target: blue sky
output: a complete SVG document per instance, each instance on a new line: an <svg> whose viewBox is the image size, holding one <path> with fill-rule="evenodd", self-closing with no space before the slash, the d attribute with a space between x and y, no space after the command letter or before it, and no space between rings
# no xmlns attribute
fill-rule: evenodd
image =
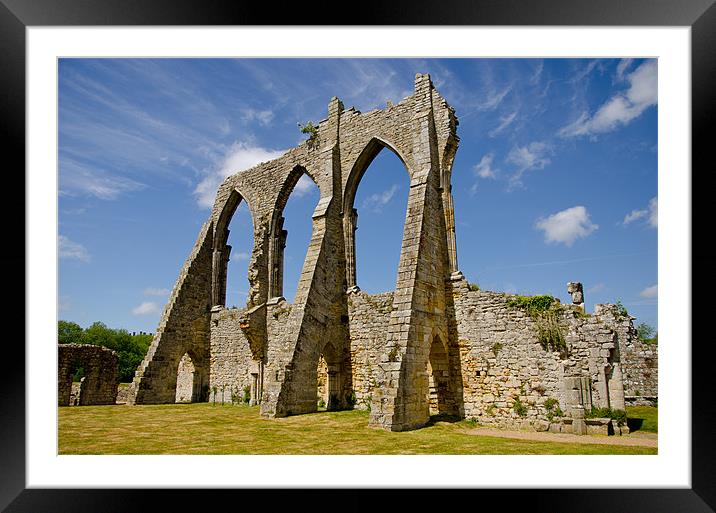
<svg viewBox="0 0 716 513"><path fill-rule="evenodd" d="M332 95L364 112L397 102L412 92L415 73L429 72L438 90L456 110L460 143L452 171L459 269L483 289L524 294L551 294L568 303L567 281L583 281L588 312L598 303L622 302L637 320L657 327L657 61L636 59L61 59L59 63L59 317L86 326L99 320L114 328L154 332L170 291L208 213L217 187L225 176L277 156L304 140L296 124L324 119ZM364 292L375 293L394 289L408 194L408 173L394 154L384 149L368 169L358 189L357 280ZM284 211L288 236L285 258L284 296L292 301L310 237L311 215L318 199L318 189L308 178L300 180ZM248 289L247 264L253 241L250 215L242 204L231 223L227 305L244 306Z"/></svg>

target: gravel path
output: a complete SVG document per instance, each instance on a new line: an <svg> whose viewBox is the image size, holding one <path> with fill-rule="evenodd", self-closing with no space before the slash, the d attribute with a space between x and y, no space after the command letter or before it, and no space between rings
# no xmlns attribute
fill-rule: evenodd
<svg viewBox="0 0 716 513"><path fill-rule="evenodd" d="M628 435L620 436L586 435L583 436L571 434L529 431L515 431L484 427L480 427L466 430L466 434L537 441L592 444L657 447L657 441L658 435L655 433L632 433Z"/></svg>

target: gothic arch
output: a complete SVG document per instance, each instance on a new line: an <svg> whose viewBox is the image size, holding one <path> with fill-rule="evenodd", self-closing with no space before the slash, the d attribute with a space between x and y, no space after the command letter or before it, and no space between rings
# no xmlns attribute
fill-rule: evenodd
<svg viewBox="0 0 716 513"><path fill-rule="evenodd" d="M228 227L241 201L245 202L249 211L254 232L254 248L257 243L255 234L256 228L256 220L250 203L237 187L234 187L228 197L218 217L214 228L212 266L212 306L224 305L226 301L227 272L231 249L227 244L229 233Z"/></svg>
<svg viewBox="0 0 716 513"><path fill-rule="evenodd" d="M289 198L294 190L297 183L303 175L307 175L320 190L320 185L314 176L303 165L295 165L288 174L276 198L272 211L272 215L269 227L268 276L268 295L269 299L283 296L283 252L287 235L283 227L284 218L283 213Z"/></svg>
<svg viewBox="0 0 716 513"><path fill-rule="evenodd" d="M357 210L353 207L358 188L368 168L381 151L386 148L396 155L403 165L410 181L410 170L403 155L396 149L394 145L381 138L372 137L365 146L351 167L345 186L343 197L342 209L346 259L346 286L348 290L357 290L355 234L357 226Z"/></svg>

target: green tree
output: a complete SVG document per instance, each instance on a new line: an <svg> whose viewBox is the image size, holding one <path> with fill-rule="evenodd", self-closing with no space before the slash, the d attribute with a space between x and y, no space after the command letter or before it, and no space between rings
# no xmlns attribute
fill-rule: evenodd
<svg viewBox="0 0 716 513"><path fill-rule="evenodd" d="M656 332L656 330L651 326L645 323L641 323L636 327L640 340L645 341L653 338Z"/></svg>
<svg viewBox="0 0 716 513"><path fill-rule="evenodd" d="M58 323L58 344L68 344L70 343L83 344L83 329L77 323L61 320Z"/></svg>

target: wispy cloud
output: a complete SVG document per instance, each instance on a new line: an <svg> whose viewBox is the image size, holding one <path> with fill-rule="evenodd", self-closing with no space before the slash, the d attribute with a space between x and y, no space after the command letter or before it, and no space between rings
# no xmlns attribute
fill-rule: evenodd
<svg viewBox="0 0 716 513"><path fill-rule="evenodd" d="M233 259L240 261L245 261L249 260L250 256L248 252L238 252L238 253L231 255Z"/></svg>
<svg viewBox="0 0 716 513"><path fill-rule="evenodd" d="M647 287L640 292L638 296L645 298L654 298L658 297L658 284L655 284L655 285Z"/></svg>
<svg viewBox="0 0 716 513"><path fill-rule="evenodd" d="M482 101L478 104L476 108L480 111L488 111L495 110L502 102L508 94L513 89L511 84L500 90L494 90L490 91Z"/></svg>
<svg viewBox="0 0 716 513"><path fill-rule="evenodd" d="M546 218L541 218L535 223L536 228L543 231L545 236L545 242L550 243L563 243L569 247L579 238L584 238L593 232L598 229L598 225L591 222L589 214L584 206L576 206L556 213Z"/></svg>
<svg viewBox="0 0 716 513"><path fill-rule="evenodd" d="M593 115L583 112L577 120L559 130L558 135L564 138L591 136L612 131L621 126L626 125L638 117L648 108L657 104L657 63L654 59L642 64L625 78L631 86L624 92L618 93L605 102Z"/></svg>
<svg viewBox="0 0 716 513"><path fill-rule="evenodd" d="M606 286L604 283L600 282L592 286L587 289L586 292L588 294L596 294L605 290L606 290Z"/></svg>
<svg viewBox="0 0 716 513"><path fill-rule="evenodd" d="M64 157L59 160L59 186L61 195L81 195L92 196L104 200L113 200L125 193L142 189L146 186L139 182L124 177L113 175L101 169L95 169L84 165L70 158Z"/></svg>
<svg viewBox="0 0 716 513"><path fill-rule="evenodd" d="M653 228L658 228L658 200L656 196L650 200L648 207L644 209L635 209L626 215L623 221L623 225L627 225L640 220L645 220L648 225Z"/></svg>
<svg viewBox="0 0 716 513"><path fill-rule="evenodd" d="M634 59L629 58L623 59L618 63L616 70L615 82L620 82L624 80L626 70L632 65Z"/></svg>
<svg viewBox="0 0 716 513"><path fill-rule="evenodd" d="M89 262L91 259L90 255L84 246L71 240L67 237L63 235L59 235L58 239L58 243L59 258L79 260L85 262Z"/></svg>
<svg viewBox="0 0 716 513"><path fill-rule="evenodd" d="M262 162L270 161L282 155L285 151L270 150L246 142L236 141L229 149L217 165L199 182L194 191L199 205L206 208L212 208L216 191L225 178L240 171L248 169Z"/></svg>
<svg viewBox="0 0 716 513"><path fill-rule="evenodd" d="M394 184L388 189L382 192L372 194L363 201L362 207L377 213L381 212L383 207L389 203L399 188L398 184Z"/></svg>
<svg viewBox="0 0 716 513"><path fill-rule="evenodd" d="M159 305L155 302L149 301L145 301L140 304L131 310L134 315L153 315L159 313Z"/></svg>
<svg viewBox="0 0 716 513"><path fill-rule="evenodd" d="M256 121L262 126L268 126L274 118L274 113L270 110L256 110L252 108L248 108L243 111L243 120L246 122L251 122Z"/></svg>
<svg viewBox="0 0 716 513"><path fill-rule="evenodd" d="M549 157L552 152L552 147L548 144L544 142L533 142L525 146L514 146L506 158L506 162L512 164L516 167L516 171L510 179L510 187L522 185L521 177L527 171L535 169L542 169L551 162Z"/></svg>
<svg viewBox="0 0 716 513"><path fill-rule="evenodd" d="M496 174L497 170L493 169L492 166L494 156L493 152L482 157L481 161L473 167L473 170L476 175L481 178L496 178Z"/></svg>
<svg viewBox="0 0 716 513"><path fill-rule="evenodd" d="M153 296L158 296L162 297L164 296L168 296L170 292L170 290L165 288L157 288L149 287L144 289L143 293L144 295Z"/></svg>
<svg viewBox="0 0 716 513"><path fill-rule="evenodd" d="M313 181L307 174L303 174L299 179L294 188L291 194L294 194L298 197L302 197L313 193L317 193L319 190L317 186Z"/></svg>
<svg viewBox="0 0 716 513"><path fill-rule="evenodd" d="M500 117L500 124L496 128L489 132L489 137L493 138L498 135L509 126L514 122L517 116L517 111L512 113L505 116Z"/></svg>

